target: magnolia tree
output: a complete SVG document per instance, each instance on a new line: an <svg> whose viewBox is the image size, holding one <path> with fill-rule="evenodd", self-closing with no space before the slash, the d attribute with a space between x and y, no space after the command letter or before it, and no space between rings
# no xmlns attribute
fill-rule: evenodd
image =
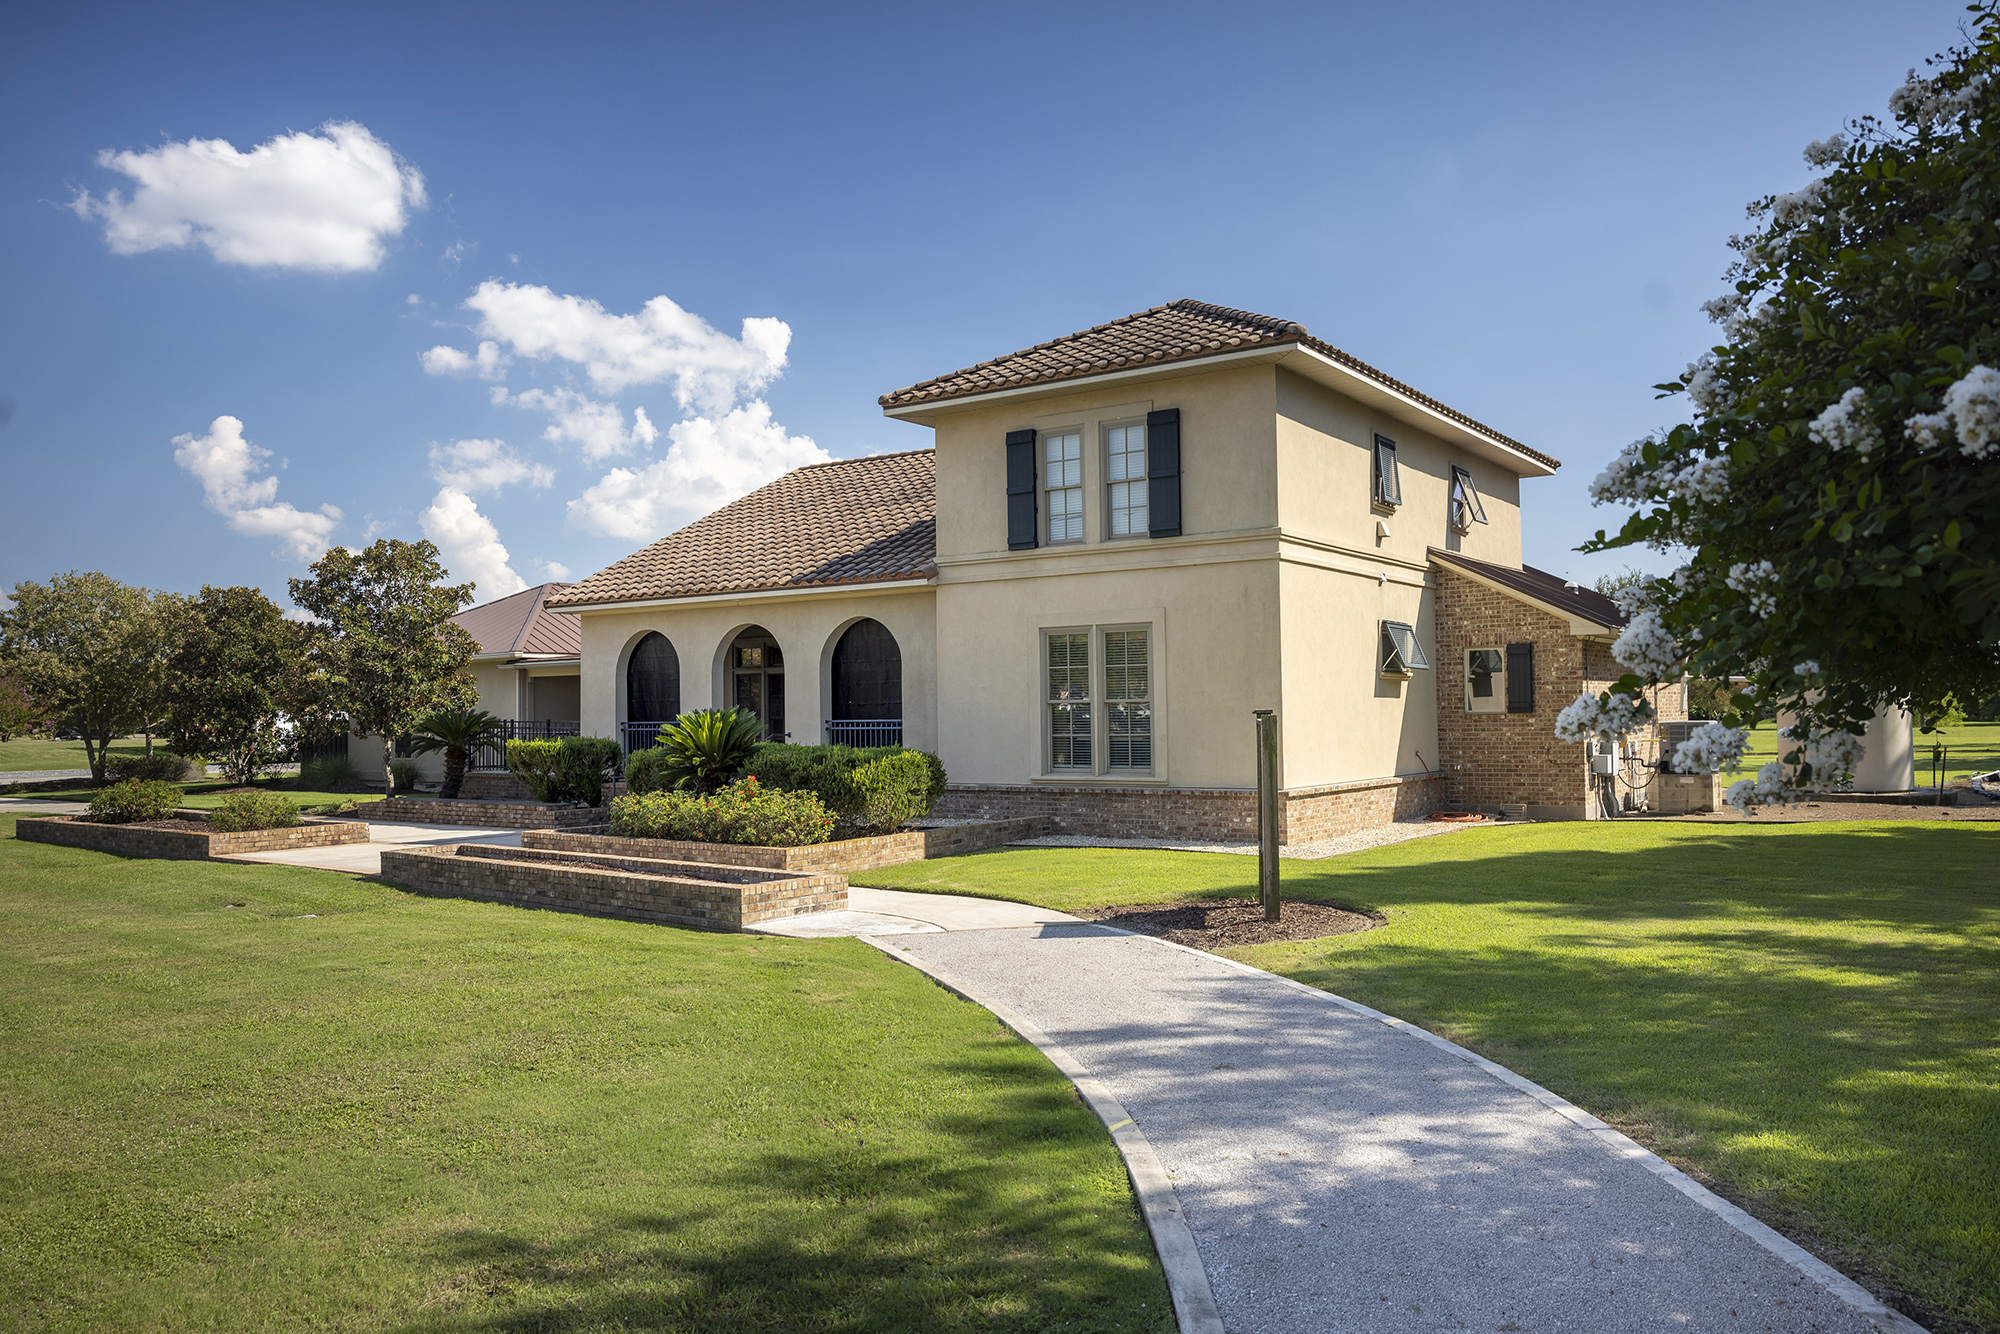
<svg viewBox="0 0 2000 1334"><path fill-rule="evenodd" d="M1804 151L1819 174L1800 189L1751 204L1752 232L1733 238L1732 290L1705 305L1723 340L1660 390L1686 398L1690 421L1631 444L1592 484L1593 499L1636 509L1614 537L1600 531L1585 551L1640 545L1695 553L1676 573L1620 590L1629 625L1613 651L1631 671L1601 696L1581 696L1559 716L1558 737L1621 737L1652 716L1642 688L1685 676L1745 683L1671 759L1682 773L1736 769L1754 715L1793 714L1780 759L1730 787L1728 801L1748 810L1838 783L1861 759L1860 733L1879 708L1896 705L1934 716L1948 695L1980 699L2000 688L2000 322L2000 2L1976 5L1971 44L1933 60L1892 95L1887 122L1867 116Z"/></svg>

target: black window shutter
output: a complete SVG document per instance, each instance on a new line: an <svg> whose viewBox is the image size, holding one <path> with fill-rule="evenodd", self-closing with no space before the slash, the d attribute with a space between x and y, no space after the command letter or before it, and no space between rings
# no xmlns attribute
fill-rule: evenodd
<svg viewBox="0 0 2000 1334"><path fill-rule="evenodd" d="M1172 408L1149 412L1147 419L1148 516L1150 538L1181 535L1181 473L1179 408Z"/></svg>
<svg viewBox="0 0 2000 1334"><path fill-rule="evenodd" d="M1508 643L1506 651L1506 673L1507 707L1509 713L1531 713L1535 712L1534 645L1529 643Z"/></svg>
<svg viewBox="0 0 2000 1334"><path fill-rule="evenodd" d="M1034 549L1037 545L1038 517L1036 487L1036 456L1037 432L1031 428L1009 432L1006 437L1007 483L1007 533L1009 550Z"/></svg>

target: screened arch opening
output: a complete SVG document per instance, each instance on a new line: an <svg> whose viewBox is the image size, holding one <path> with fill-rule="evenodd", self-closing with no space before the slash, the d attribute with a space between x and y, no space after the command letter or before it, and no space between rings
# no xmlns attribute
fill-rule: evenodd
<svg viewBox="0 0 2000 1334"><path fill-rule="evenodd" d="M625 742L627 751L654 745L659 727L679 717L681 697L680 667L676 650L666 636L651 631L635 646L627 663Z"/></svg>
<svg viewBox="0 0 2000 1334"><path fill-rule="evenodd" d="M877 620L863 619L850 626L837 641L832 657L831 684L832 717L827 723L828 741L865 746L901 744L902 680L900 649L891 631Z"/></svg>

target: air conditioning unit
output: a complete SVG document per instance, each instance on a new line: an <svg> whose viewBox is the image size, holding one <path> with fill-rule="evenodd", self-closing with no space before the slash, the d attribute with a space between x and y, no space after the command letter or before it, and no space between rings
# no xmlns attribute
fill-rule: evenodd
<svg viewBox="0 0 2000 1334"><path fill-rule="evenodd" d="M1675 748L1690 738L1695 731L1707 725L1705 720L1666 721L1663 725L1663 754L1671 756Z"/></svg>

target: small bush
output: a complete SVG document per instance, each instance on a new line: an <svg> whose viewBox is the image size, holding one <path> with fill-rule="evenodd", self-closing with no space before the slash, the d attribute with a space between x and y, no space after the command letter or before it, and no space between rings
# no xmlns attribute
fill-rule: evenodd
<svg viewBox="0 0 2000 1334"><path fill-rule="evenodd" d="M363 775L354 761L346 755L327 755L311 759L301 766L300 785L305 790L338 791L363 785Z"/></svg>
<svg viewBox="0 0 2000 1334"><path fill-rule="evenodd" d="M277 793L253 792L228 795L209 815L210 827L219 832L233 832L292 827L301 823L300 814L292 801Z"/></svg>
<svg viewBox="0 0 2000 1334"><path fill-rule="evenodd" d="M617 797L611 804L611 832L630 837L781 847L803 846L827 841L835 825L835 818L811 792L790 792L766 787L753 777L746 777L704 796L690 790L660 790Z"/></svg>
<svg viewBox="0 0 2000 1334"><path fill-rule="evenodd" d="M336 802L300 807L298 812L302 816L333 816L352 812L358 810L358 803L349 800L341 802Z"/></svg>
<svg viewBox="0 0 2000 1334"><path fill-rule="evenodd" d="M850 780L851 773L869 759L869 751L839 744L811 745L769 743L758 746L744 770L768 786L814 793L826 807L844 821L857 818L862 804Z"/></svg>
<svg viewBox="0 0 2000 1334"><path fill-rule="evenodd" d="M398 792L410 792L415 790L422 777L422 768L415 760L408 758L393 758L388 766L394 790Z"/></svg>
<svg viewBox="0 0 2000 1334"><path fill-rule="evenodd" d="M106 775L113 783L134 780L141 780L174 783L188 779L191 764L181 756L164 751L156 751L152 756L116 754L107 758L105 764Z"/></svg>
<svg viewBox="0 0 2000 1334"><path fill-rule="evenodd" d="M625 763L624 776L630 793L640 794L672 788L676 780L668 774L673 766L670 757L662 747L652 746L632 753Z"/></svg>
<svg viewBox="0 0 2000 1334"><path fill-rule="evenodd" d="M506 760L509 771L528 788L537 801L547 802L561 799L553 794L560 789L562 782L562 754L560 740L509 740L506 745Z"/></svg>
<svg viewBox="0 0 2000 1334"><path fill-rule="evenodd" d="M113 824L152 821L168 818L180 803L183 794L177 786L160 781L136 779L98 790L90 800L90 819L95 822Z"/></svg>
<svg viewBox="0 0 2000 1334"><path fill-rule="evenodd" d="M602 804L602 786L622 758L622 750L615 740L598 737L568 737L557 740L509 740L506 751L509 770L542 802L575 802L590 806Z"/></svg>
<svg viewBox="0 0 2000 1334"><path fill-rule="evenodd" d="M931 796L932 770L925 753L909 750L901 750L872 760L854 769L848 777L858 799L857 821L880 833L894 832L909 821L928 814L934 804Z"/></svg>

